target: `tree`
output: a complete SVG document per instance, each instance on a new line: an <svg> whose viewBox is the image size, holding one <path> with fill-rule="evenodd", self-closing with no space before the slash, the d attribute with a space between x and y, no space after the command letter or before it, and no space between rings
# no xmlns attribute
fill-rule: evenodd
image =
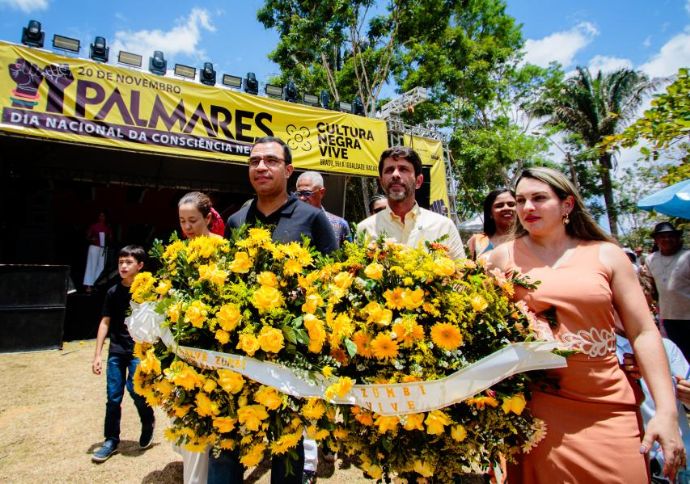
<svg viewBox="0 0 690 484"><path fill-rule="evenodd" d="M641 154L648 160L658 161L661 152L671 156L676 155L681 163L668 165L662 180L669 185L690 177L690 74L687 68L681 68L678 73L675 80L666 89L666 93L656 96L652 101L651 106L642 116L620 133L605 138L602 147L608 149L619 147L630 148L642 141L649 145L640 147Z"/></svg>
<svg viewBox="0 0 690 484"><path fill-rule="evenodd" d="M613 155L611 151L599 151L598 147L605 137L618 133L622 129L622 124L633 116L641 103L645 94L655 86L643 73L625 69L609 73L598 72L594 79L588 69L583 67L578 67L575 75L567 79L555 89L547 90L531 108L532 114L549 117L547 123L578 136L583 144L588 149L591 161L596 161L611 232L614 236L618 236L618 220L611 172L613 168Z"/></svg>

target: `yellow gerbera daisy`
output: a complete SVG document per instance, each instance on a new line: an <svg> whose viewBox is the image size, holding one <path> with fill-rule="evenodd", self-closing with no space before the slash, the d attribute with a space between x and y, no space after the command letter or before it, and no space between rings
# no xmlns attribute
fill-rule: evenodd
<svg viewBox="0 0 690 484"><path fill-rule="evenodd" d="M457 326L447 323L436 323L431 329L431 338L434 344L441 348L449 351L457 348L463 343L462 335L459 328Z"/></svg>

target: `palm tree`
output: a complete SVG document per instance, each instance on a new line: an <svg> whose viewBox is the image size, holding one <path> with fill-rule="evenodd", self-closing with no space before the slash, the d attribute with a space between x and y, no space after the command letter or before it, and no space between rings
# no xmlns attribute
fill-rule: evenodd
<svg viewBox="0 0 690 484"><path fill-rule="evenodd" d="M618 236L617 210L614 201L611 171L613 165L612 152L599 151L598 146L604 137L621 131L624 123L634 117L646 93L656 85L643 72L626 69L622 69L609 73L598 72L594 79L586 67L577 67L575 75L567 79L555 90L545 92L531 110L533 114L548 117L547 123L577 136L598 163L598 168L611 234Z"/></svg>

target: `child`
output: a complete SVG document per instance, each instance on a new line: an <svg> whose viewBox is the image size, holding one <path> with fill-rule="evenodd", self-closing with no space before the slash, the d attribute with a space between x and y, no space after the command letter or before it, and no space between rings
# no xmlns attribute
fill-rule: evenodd
<svg viewBox="0 0 690 484"><path fill-rule="evenodd" d="M141 420L142 428L139 444L142 450L151 447L155 422L153 409L147 405L144 398L133 391L133 376L139 361L133 354L134 343L124 322L131 297L129 289L136 275L143 267L146 255L142 246L128 245L120 250L118 260L118 271L122 280L107 291L98 332L92 370L95 375L102 374L102 351L106 335L110 337L110 343L107 364L107 398L104 430L105 442L92 456L93 462L103 462L116 452L119 443L121 407L125 386L133 399Z"/></svg>

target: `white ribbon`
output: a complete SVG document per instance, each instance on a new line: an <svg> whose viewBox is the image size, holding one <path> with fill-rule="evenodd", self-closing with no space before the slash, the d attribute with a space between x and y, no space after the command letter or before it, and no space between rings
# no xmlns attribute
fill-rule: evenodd
<svg viewBox="0 0 690 484"><path fill-rule="evenodd" d="M531 370L567 367L566 359L551 352L557 347L557 342L521 342L510 344L486 357L442 379L430 381L408 383L355 385L343 398L334 398L333 403L355 405L372 410L379 414L389 416L426 412L442 408L464 400L515 374ZM178 356L194 366L209 369L230 369L255 381L296 397L324 397L326 389L338 380L334 378L327 379L322 375L294 369L285 366L248 357L178 345L168 328L160 328L161 340ZM131 319L138 320L133 311Z"/></svg>
<svg viewBox="0 0 690 484"><path fill-rule="evenodd" d="M129 333L136 342L154 344L161 336L162 324L166 317L155 311L155 303L151 302L146 302L139 304L131 300L130 305L132 309L131 315L125 319L125 323L128 327Z"/></svg>

